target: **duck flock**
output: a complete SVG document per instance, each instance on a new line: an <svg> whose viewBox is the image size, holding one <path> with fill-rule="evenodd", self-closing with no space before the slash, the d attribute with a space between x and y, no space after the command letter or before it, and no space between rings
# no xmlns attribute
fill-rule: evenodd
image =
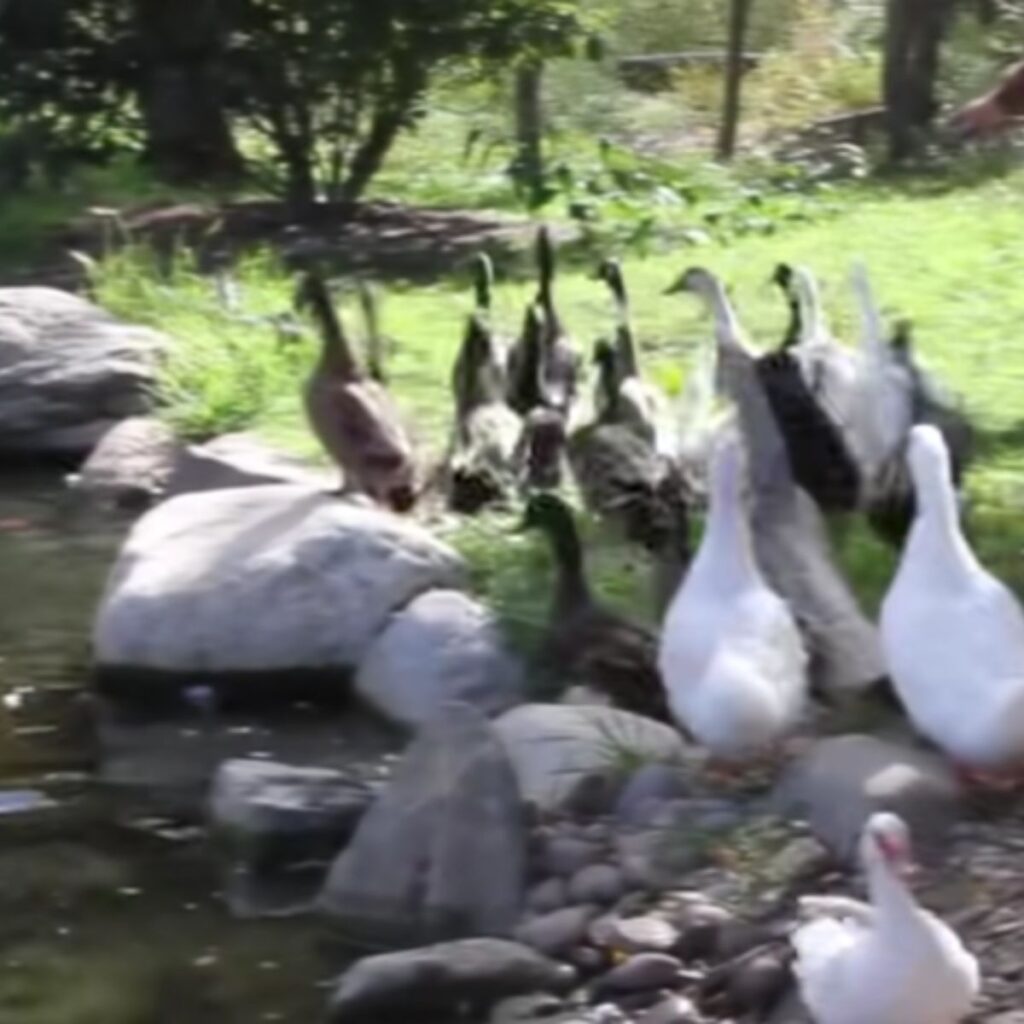
<svg viewBox="0 0 1024 1024"><path fill-rule="evenodd" d="M857 346L841 343L830 331L813 274L806 268L779 264L773 277L790 312L786 334L771 352L752 347L722 281L704 267L688 269L665 293L689 293L706 306L714 325L713 357L692 378L680 410L643 375L622 267L607 259L595 275L610 290L615 334L593 346L593 394L581 395L582 359L556 307L553 241L543 227L537 239L538 287L516 338L507 341L494 327L491 262L477 257L474 301L451 377L455 422L443 467L431 480L452 510L465 514L523 497L523 528L540 530L549 540L558 580L539 662L560 686L583 684L616 706L673 723L707 751L714 765L729 772L779 755L816 705L880 691L899 701L915 729L975 785L1013 784L1024 765L1024 613L1012 592L979 564L961 528L962 484L972 458L972 428L959 407L917 362L908 322L885 329L864 266L854 265L851 278L863 330ZM821 1024L952 1024L966 1014L978 987L978 966L951 930L916 904L902 876L910 858L910 836L899 817L879 813L866 822L861 847L872 903L825 897L804 900L809 919L792 937L804 1001ZM322 355L305 392L310 425L343 474L344 486L401 511L421 497L411 444L387 390L375 345L363 370L335 314L324 279L308 272L299 292L323 335ZM558 491L571 478L587 509L648 554L663 625L654 633L605 607L591 590L573 510ZM864 613L831 553L828 519L861 517L901 555L876 624ZM693 551L690 522L699 510L705 529ZM891 956L896 945L914 953L909 959Z"/></svg>

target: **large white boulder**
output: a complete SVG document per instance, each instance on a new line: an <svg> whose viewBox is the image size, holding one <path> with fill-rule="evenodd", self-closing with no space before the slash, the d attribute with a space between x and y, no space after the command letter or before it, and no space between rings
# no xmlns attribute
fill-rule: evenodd
<svg viewBox="0 0 1024 1024"><path fill-rule="evenodd" d="M406 609L397 614L385 630L377 637L360 665L354 685L364 700L391 721L414 730L434 717L448 700L462 701L489 715L499 713L524 700L524 675L520 661L509 649L493 614L479 602L457 590L433 590L415 599Z"/></svg>
<svg viewBox="0 0 1024 1024"><path fill-rule="evenodd" d="M114 422L144 412L153 405L155 370L167 340L152 329L120 323L112 315L79 297L50 287L0 288L0 452L31 456L62 454L85 455Z"/></svg>
<svg viewBox="0 0 1024 1024"><path fill-rule="evenodd" d="M494 721L495 730L503 743L515 770L523 797L543 809L559 809L591 780L617 775L625 777L627 767L646 762L684 765L687 760L687 748L680 734L667 725L629 712L607 707L528 704L510 710Z"/></svg>
<svg viewBox="0 0 1024 1024"><path fill-rule="evenodd" d="M279 485L216 490L175 497L147 513L134 527L111 572L94 628L94 656L98 668L147 669L186 673L349 668L357 665L394 612L426 590L460 585L464 566L458 555L414 523L387 512L357 506L303 486Z"/></svg>

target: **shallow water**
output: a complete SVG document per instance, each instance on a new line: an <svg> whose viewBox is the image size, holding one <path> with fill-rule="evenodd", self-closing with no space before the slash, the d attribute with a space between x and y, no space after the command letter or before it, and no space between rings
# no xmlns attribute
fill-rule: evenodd
<svg viewBox="0 0 1024 1024"><path fill-rule="evenodd" d="M197 721L186 712L176 720L139 723L116 717L86 696L90 622L111 560L129 521L76 507L55 475L20 475L0 481L0 937L0 1020L8 1024L223 1024L320 1020L328 985L344 963L343 954L311 919L235 920L227 911L221 891L226 876L202 828L201 801L209 773L222 757L247 754L342 765L363 777L385 774L394 739L353 718L331 719L313 708L296 707L283 717Z"/></svg>

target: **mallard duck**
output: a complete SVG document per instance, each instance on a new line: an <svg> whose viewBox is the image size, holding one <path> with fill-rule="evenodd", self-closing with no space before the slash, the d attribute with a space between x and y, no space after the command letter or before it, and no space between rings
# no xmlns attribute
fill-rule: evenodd
<svg viewBox="0 0 1024 1024"><path fill-rule="evenodd" d="M522 527L541 530L549 541L555 564L556 582L547 631L541 645L539 657L543 668L564 687L583 685L608 696L617 707L667 721L668 715L656 662L657 642L653 634L601 605L593 596L586 577L583 552L573 514L565 502L553 493L538 493L529 498Z"/></svg>
<svg viewBox="0 0 1024 1024"><path fill-rule="evenodd" d="M611 379L598 387L595 404L598 418L629 426L663 455L674 455L676 446L675 432L669 424L668 401L663 392L641 377L637 343L631 321L628 297L621 266L617 260L605 259L599 267L596 275L610 288L616 313L615 344L605 356L602 365L611 375ZM604 410L601 405L610 398L614 396L614 408Z"/></svg>
<svg viewBox="0 0 1024 1024"><path fill-rule="evenodd" d="M905 879L912 865L911 835L906 823L894 813L878 812L867 820L860 843L860 857L866 876L870 903L837 896L805 897L799 901L802 914L811 918L790 936L796 955L794 967L803 1001L818 1024L958 1024L968 1013L981 985L978 963L950 927L917 903Z"/></svg>
<svg viewBox="0 0 1024 1024"><path fill-rule="evenodd" d="M559 412L543 407L536 407L523 418L521 434L514 458L520 489L527 493L537 490L556 490L563 481L567 439L565 419Z"/></svg>
<svg viewBox="0 0 1024 1024"><path fill-rule="evenodd" d="M689 291L703 300L713 316L717 343L717 381L720 391L728 393L727 370L731 351L753 361L785 443L796 482L826 510L856 508L860 493L860 476L857 462L847 446L839 427L813 395L794 356L786 349L759 356L746 340L742 327L720 280L704 268L695 267L686 270L668 292Z"/></svg>
<svg viewBox="0 0 1024 1024"><path fill-rule="evenodd" d="M295 301L299 308L308 308L321 333L322 348L319 360L308 380L305 391L306 412L312 429L343 475L342 490L360 492L399 511L407 510L415 501L415 471L412 448L404 429L396 406L384 386L362 371L347 340L324 279L318 272L310 271L302 277Z"/></svg>
<svg viewBox="0 0 1024 1024"><path fill-rule="evenodd" d="M744 473L742 449L737 438L727 437L718 444L712 461L710 506L704 534L696 555L669 608L662 631L658 660L672 716L718 759L735 762L767 753L799 722L807 702L807 656L798 627L785 602L765 582L756 563L743 501Z"/></svg>
<svg viewBox="0 0 1024 1024"><path fill-rule="evenodd" d="M536 249L538 268L538 293L528 308L522 333L509 355L509 405L523 416L538 404L555 410L568 417L576 395L579 370L579 358L556 309L553 292L555 273L555 260L553 247L548 229L543 226L538 231Z"/></svg>
<svg viewBox="0 0 1024 1024"><path fill-rule="evenodd" d="M1019 774L1024 765L1024 612L1011 590L982 567L963 536L953 484L949 454L939 430L930 424L913 427L907 454L916 497L916 514L896 574L882 604L880 623L883 648L893 684L916 728L965 769Z"/></svg>
<svg viewBox="0 0 1024 1024"><path fill-rule="evenodd" d="M522 420L505 404L503 381L499 359L494 350L490 328L477 310L469 316L452 378L455 418L448 472L449 502L453 510L471 514L490 502L502 499L508 494L515 479L518 448L522 431Z"/></svg>

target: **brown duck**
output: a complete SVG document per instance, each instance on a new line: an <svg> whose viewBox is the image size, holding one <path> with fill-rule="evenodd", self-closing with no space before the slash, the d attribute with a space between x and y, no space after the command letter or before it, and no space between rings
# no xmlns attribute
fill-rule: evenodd
<svg viewBox="0 0 1024 1024"><path fill-rule="evenodd" d="M301 280L296 298L297 307L309 310L321 334L322 348L319 360L306 384L304 403L312 430L343 475L342 492L359 492L398 511L408 510L416 500L415 470L411 445L402 425L397 408L381 381L363 371L354 355L334 306L325 280L318 272L310 271Z"/></svg>

